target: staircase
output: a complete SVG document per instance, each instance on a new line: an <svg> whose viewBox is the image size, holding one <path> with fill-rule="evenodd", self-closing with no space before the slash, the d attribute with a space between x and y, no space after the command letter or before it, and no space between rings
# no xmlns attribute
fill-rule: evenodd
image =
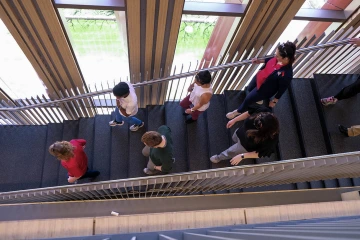
<svg viewBox="0 0 360 240"><path fill-rule="evenodd" d="M87 140L86 151L89 161L89 168L99 170L101 174L96 181L131 178L145 176L142 169L147 165L147 160L141 153L143 146L139 138L147 131L155 130L164 123L171 128L174 144L174 157L177 159L172 173L184 172L214 168L221 168L230 166L228 160L217 164L210 163L209 158L213 155L219 153L231 145L231 136L239 124L228 131L226 127L226 112L233 110L240 104L245 95L243 91L225 91L224 94L213 96L210 107L207 112L201 115L196 123L185 125L183 111L177 102L168 102L160 106L148 106L139 110L137 117L145 122L145 126L137 132L129 132L127 123L120 127L109 127L108 123L113 117L109 115L98 115L94 118L82 118L76 121L66 121L61 124L52 123L45 126L0 126L0 165L3 170L0 176L0 192L64 185L67 185L67 174L58 161L48 153L48 147L54 142L60 140L69 140L75 138L83 138ZM360 150L359 138L345 138L337 130L337 124L350 125L360 124L360 96L338 102L336 105L324 108L320 103L319 98L333 95L343 87L351 83L357 79L358 75L319 75L315 74L313 79L294 79L289 89L279 101L274 111L280 122L280 142L276 153L269 158L251 159L245 159L240 165L254 164L280 160L292 159ZM354 186L360 186L360 178L352 179L338 179L232 190L232 192L242 192L328 188ZM85 183L89 180L80 180L79 183Z"/></svg>

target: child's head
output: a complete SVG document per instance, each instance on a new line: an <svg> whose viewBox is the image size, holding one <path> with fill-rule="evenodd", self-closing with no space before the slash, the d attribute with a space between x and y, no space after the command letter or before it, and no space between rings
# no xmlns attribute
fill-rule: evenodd
<svg viewBox="0 0 360 240"><path fill-rule="evenodd" d="M49 151L51 155L55 156L57 159L62 160L68 160L74 156L74 155L73 151L75 147L69 142L67 141L60 141L62 142L57 141L49 147Z"/></svg>

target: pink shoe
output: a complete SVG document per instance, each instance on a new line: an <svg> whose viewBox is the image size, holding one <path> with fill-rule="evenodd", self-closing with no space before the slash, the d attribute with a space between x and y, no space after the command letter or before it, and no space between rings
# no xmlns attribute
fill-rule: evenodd
<svg viewBox="0 0 360 240"><path fill-rule="evenodd" d="M327 98L323 98L322 97L321 102L324 106L326 106L333 104L337 104L335 103L339 100L333 97L335 96L332 96Z"/></svg>

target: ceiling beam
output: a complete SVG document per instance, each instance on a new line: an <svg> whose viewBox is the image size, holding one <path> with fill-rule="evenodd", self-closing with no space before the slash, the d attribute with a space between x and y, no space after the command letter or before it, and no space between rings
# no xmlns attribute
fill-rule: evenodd
<svg viewBox="0 0 360 240"><path fill-rule="evenodd" d="M58 8L66 8L83 9L104 10L106 10L125 11L125 0L85 0L87 1L81 0L54 0L55 6Z"/></svg>
<svg viewBox="0 0 360 240"><path fill-rule="evenodd" d="M294 18L294 20L305 20L312 21L333 22L342 22L346 21L345 12L341 10L335 10L315 9L300 9L297 13Z"/></svg>
<svg viewBox="0 0 360 240"><path fill-rule="evenodd" d="M185 2L182 14L197 15L218 16L241 17L245 14L247 5L245 4L219 3L199 2ZM91 9L108 10L125 11L125 0L89 0L85 1L81 0L54 0L56 7L61 8ZM345 12L341 10L308 9L300 9L295 16L294 20L320 21L325 22L342 22L346 19Z"/></svg>

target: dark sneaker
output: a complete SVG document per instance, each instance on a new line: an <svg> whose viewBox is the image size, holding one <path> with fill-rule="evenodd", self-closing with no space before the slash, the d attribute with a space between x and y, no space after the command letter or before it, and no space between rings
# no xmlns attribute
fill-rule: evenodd
<svg viewBox="0 0 360 240"><path fill-rule="evenodd" d="M188 116L185 121L186 124L189 124L197 121L198 120L193 120L191 116Z"/></svg>
<svg viewBox="0 0 360 240"><path fill-rule="evenodd" d="M113 127L114 126L122 126L124 123L124 121L120 122L115 121L117 120L113 120L109 122L109 125Z"/></svg>
<svg viewBox="0 0 360 240"><path fill-rule="evenodd" d="M342 133L344 136L349 137L348 132L348 128L344 126L339 124L338 127L339 130L341 134Z"/></svg>
<svg viewBox="0 0 360 240"><path fill-rule="evenodd" d="M130 131L134 131L133 132L138 130L140 128L144 126L144 122L143 122L139 125L135 125L135 124L131 126L130 126L129 130L130 128Z"/></svg>

